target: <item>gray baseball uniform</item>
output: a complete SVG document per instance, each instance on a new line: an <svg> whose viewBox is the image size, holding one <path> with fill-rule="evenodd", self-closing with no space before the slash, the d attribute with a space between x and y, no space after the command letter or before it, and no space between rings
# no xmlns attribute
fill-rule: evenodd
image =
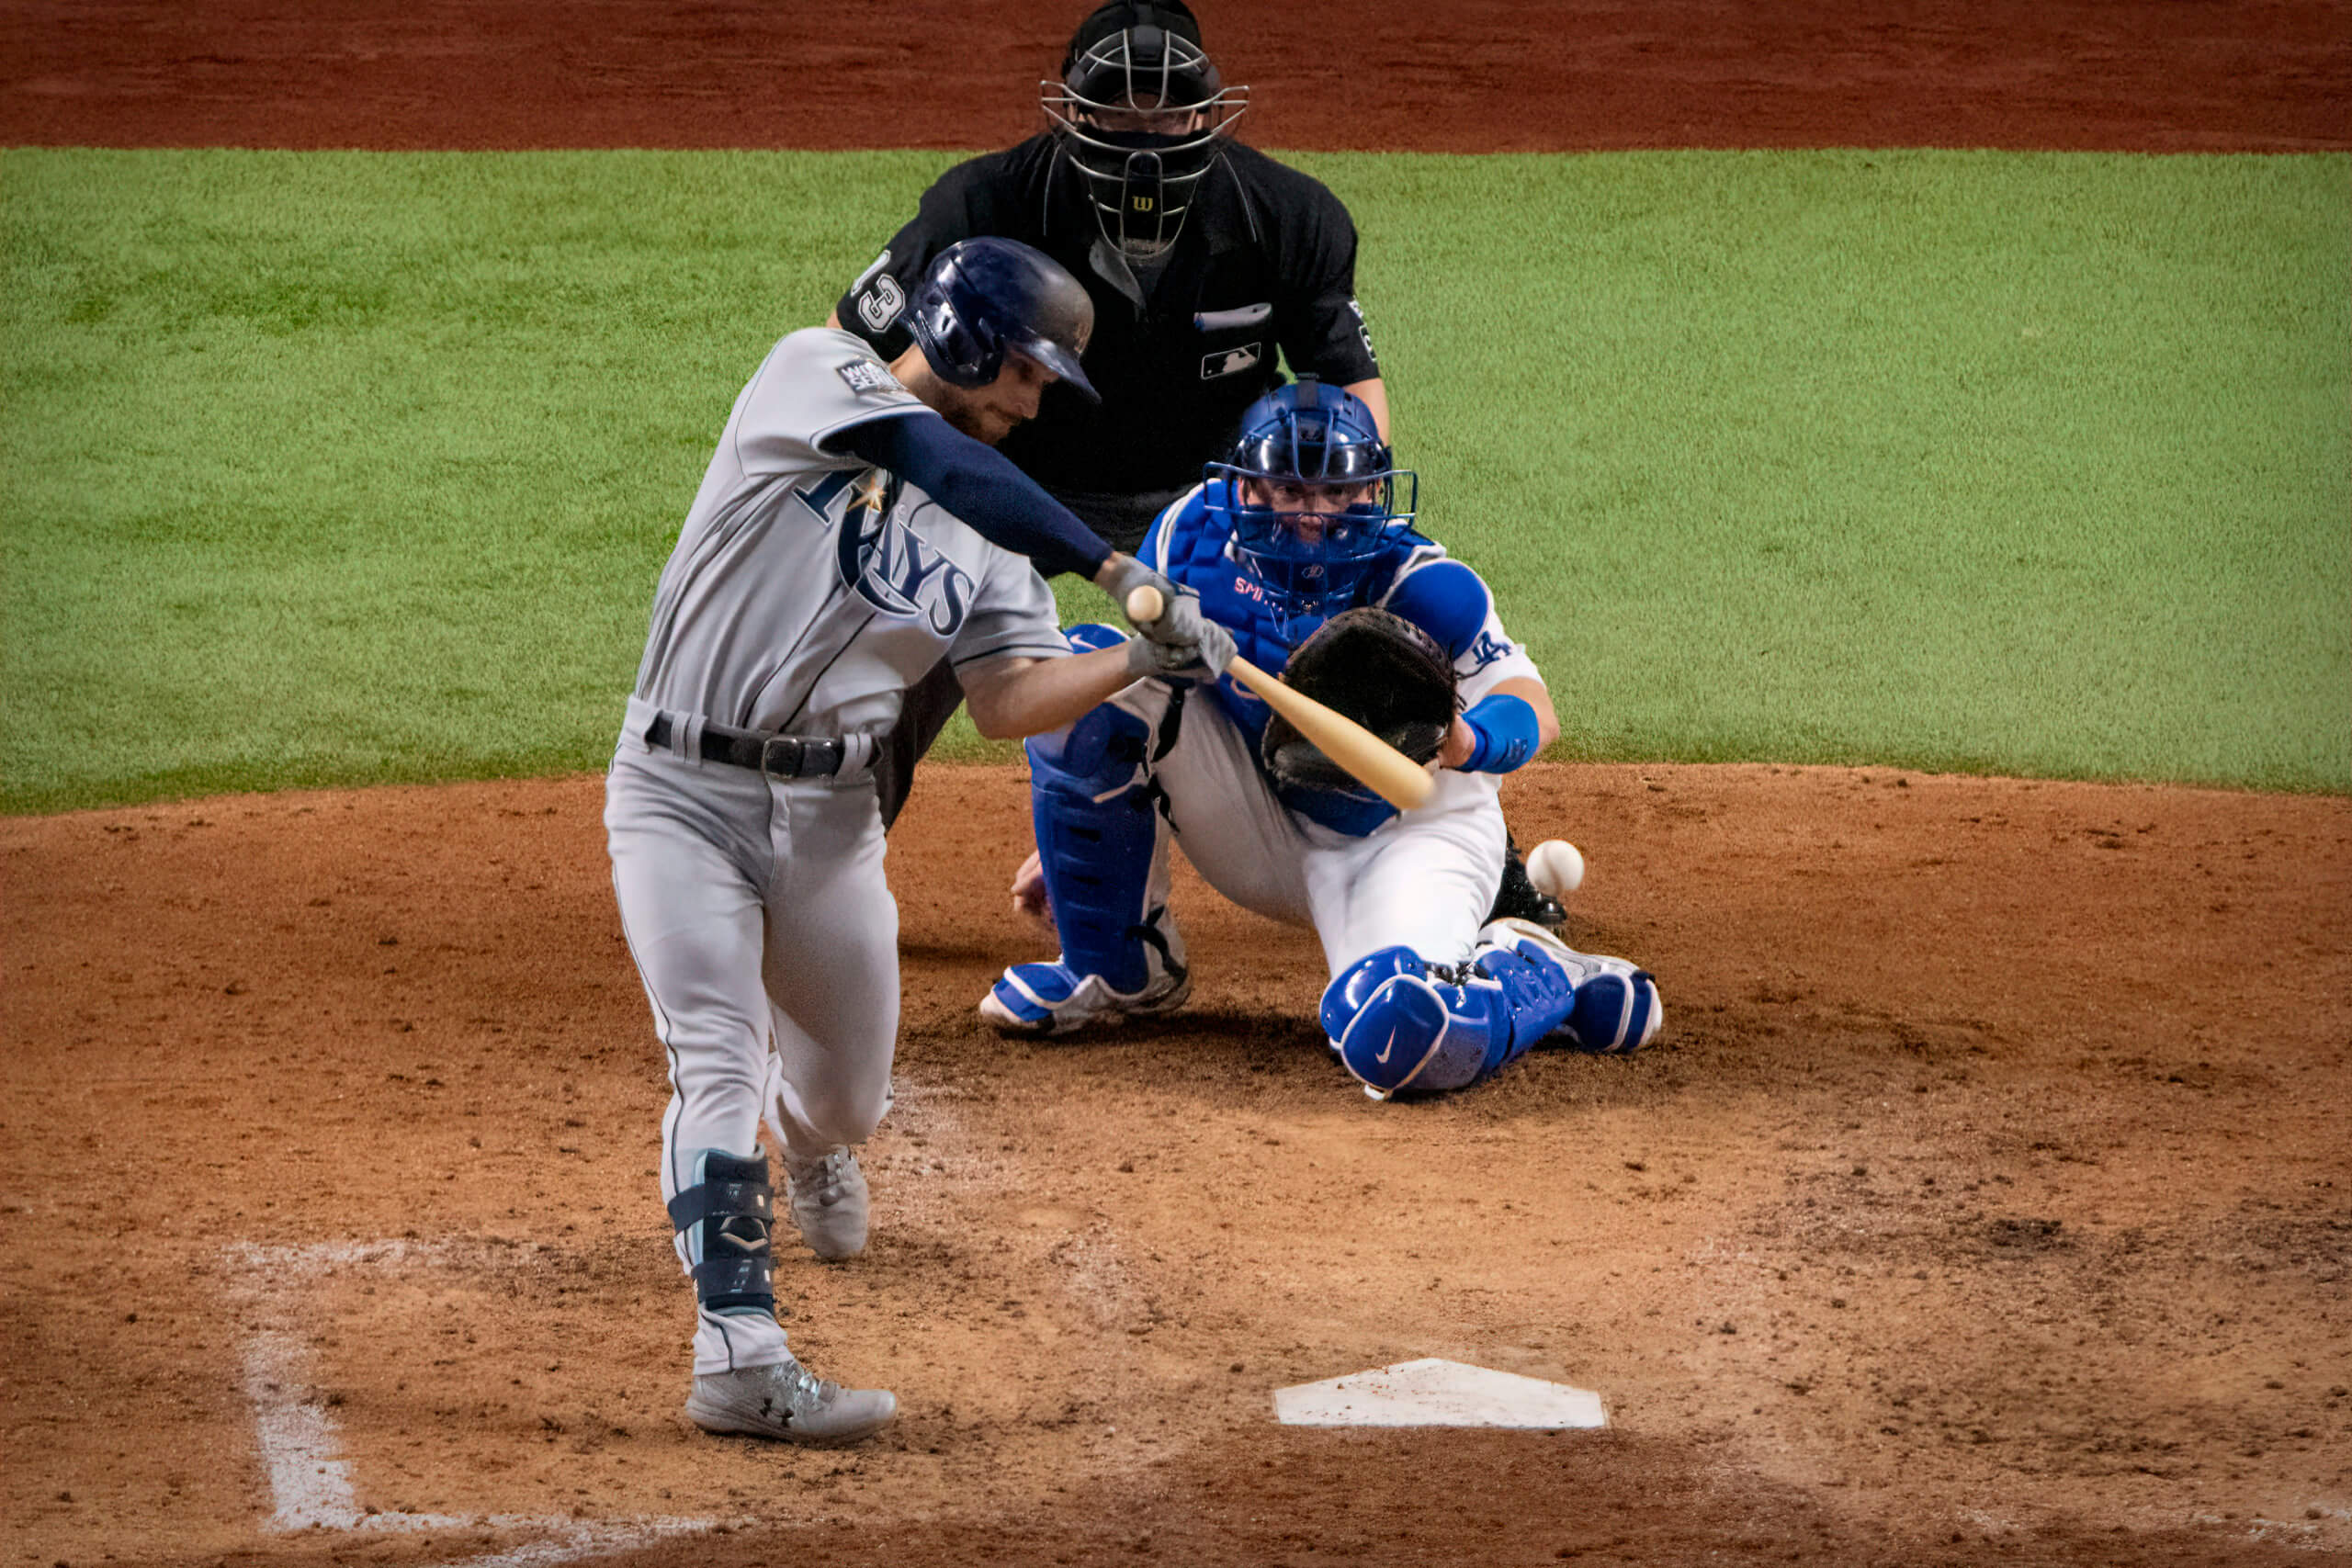
<svg viewBox="0 0 2352 1568"><path fill-rule="evenodd" d="M959 667L1002 657L1054 658L1067 653L1051 592L1028 560L989 543L914 486L825 447L828 439L870 420L932 416L858 337L814 328L783 338L739 397L657 590L649 640L608 780L605 822L620 915L668 1056L673 1095L663 1120L662 1197L696 1185L704 1154L752 1155L763 1113L784 1145L801 1158L865 1140L887 1110L899 1003L896 907L884 874L884 837L870 771L876 739L895 722L904 689L944 656ZM721 1372L784 1359L785 1333L768 1314L702 1312L695 1341L696 1373ZM778 754L775 773L707 759L712 727L839 741L833 772L789 777L797 748ZM700 1264L698 1226L678 1232L682 1261Z"/></svg>

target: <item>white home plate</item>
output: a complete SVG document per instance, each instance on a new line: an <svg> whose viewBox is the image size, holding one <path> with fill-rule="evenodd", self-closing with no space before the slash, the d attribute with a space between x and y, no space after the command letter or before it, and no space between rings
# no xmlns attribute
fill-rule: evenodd
<svg viewBox="0 0 2352 1568"><path fill-rule="evenodd" d="M1607 1425L1600 1394L1562 1384L1430 1357L1275 1391L1275 1410L1281 1424L1313 1426L1408 1426L1488 1427L1531 1429L1594 1428Z"/></svg>

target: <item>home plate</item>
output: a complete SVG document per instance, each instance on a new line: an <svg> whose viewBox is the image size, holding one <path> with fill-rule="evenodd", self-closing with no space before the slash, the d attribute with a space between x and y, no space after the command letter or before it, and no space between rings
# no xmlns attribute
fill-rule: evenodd
<svg viewBox="0 0 2352 1568"><path fill-rule="evenodd" d="M1600 1394L1558 1383L1430 1357L1274 1391L1276 1414L1281 1424L1309 1426L1485 1427L1529 1429L1595 1428L1607 1425Z"/></svg>

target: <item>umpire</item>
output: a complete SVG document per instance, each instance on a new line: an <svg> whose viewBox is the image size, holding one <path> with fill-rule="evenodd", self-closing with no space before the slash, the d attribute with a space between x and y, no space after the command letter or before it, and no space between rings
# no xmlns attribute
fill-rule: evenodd
<svg viewBox="0 0 2352 1568"><path fill-rule="evenodd" d="M1360 397L1389 437L1387 399L1354 284L1357 235L1348 210L1323 184L1231 139L1250 89L1227 85L1202 46L1199 24L1182 0L1114 0L1086 16L1071 39L1058 80L1039 84L1049 129L1010 149L953 166L922 195L917 213L840 299L831 321L867 339L888 361L912 341L904 316L913 289L945 246L984 233L1023 241L1058 261L1093 298L1096 328L1084 359L1099 404L1058 386L1046 389L1037 416L1001 443L1001 452L1116 547L1132 552L1157 514L1200 481L1203 465L1224 455L1245 409L1283 381L1277 360ZM909 693L881 789L886 825L902 805L913 770L961 699L944 663ZM1514 850L1496 910L1556 925L1565 911L1532 888Z"/></svg>

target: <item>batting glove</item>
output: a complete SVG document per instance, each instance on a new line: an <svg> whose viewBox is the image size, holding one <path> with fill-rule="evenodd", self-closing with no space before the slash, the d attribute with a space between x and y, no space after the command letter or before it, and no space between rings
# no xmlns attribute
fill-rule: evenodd
<svg viewBox="0 0 2352 1568"><path fill-rule="evenodd" d="M1238 650L1233 637L1224 626L1196 615L1197 630L1193 640L1182 642L1160 641L1148 636L1135 637L1127 643L1127 669L1136 678L1213 680L1223 672ZM1170 617L1164 615L1157 626L1164 626Z"/></svg>

